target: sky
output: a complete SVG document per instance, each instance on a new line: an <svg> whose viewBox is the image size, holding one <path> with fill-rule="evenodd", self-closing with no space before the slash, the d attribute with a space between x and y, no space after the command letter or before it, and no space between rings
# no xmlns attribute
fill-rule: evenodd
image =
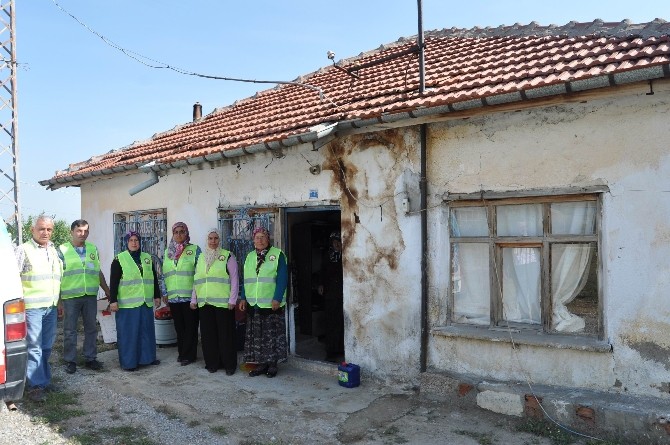
<svg viewBox="0 0 670 445"><path fill-rule="evenodd" d="M164 69L149 68L109 45L100 36L126 50L188 71L207 75L248 79L290 81L329 65L326 52L335 51L335 62L417 34L417 0L339 0L335 2L308 0L259 1L191 0L15 0L19 173L19 188L22 217L45 213L70 222L80 217L80 195L77 186L50 191L38 184L69 165L123 147L192 120L193 103L201 102L204 115L275 85L203 79ZM534 0L470 0L462 3L448 0L422 0L424 30L480 27L531 23L564 25L571 21L590 22L596 19L618 22L626 18L637 24L660 18L670 21L670 1L568 0L549 2ZM6 217L14 211L12 202L0 198L0 215ZM68 13L87 25L88 29L71 17Z"/></svg>

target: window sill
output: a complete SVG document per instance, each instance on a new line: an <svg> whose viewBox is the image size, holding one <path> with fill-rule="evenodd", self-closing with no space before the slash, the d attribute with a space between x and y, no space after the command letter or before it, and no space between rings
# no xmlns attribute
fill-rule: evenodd
<svg viewBox="0 0 670 445"><path fill-rule="evenodd" d="M606 353L612 351L612 346L605 341L592 337L555 334L546 334L542 332L520 330L512 328L511 332L505 328L491 329L487 327L457 325L435 327L430 332L435 337L465 338L486 341L508 343L514 342L515 344L562 349L570 349L582 351Z"/></svg>

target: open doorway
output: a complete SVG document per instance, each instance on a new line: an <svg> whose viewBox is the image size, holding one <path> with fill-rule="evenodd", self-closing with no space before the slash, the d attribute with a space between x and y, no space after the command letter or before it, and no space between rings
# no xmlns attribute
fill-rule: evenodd
<svg viewBox="0 0 670 445"><path fill-rule="evenodd" d="M326 263L333 259L331 237L340 234L340 207L330 206L315 208L287 209L286 218L289 240L289 265L291 276L293 315L293 322L295 345L294 355L311 360L321 360L340 361L344 359L343 341L338 343L336 339L343 336L343 327L341 259L339 280L331 278L337 274L337 269ZM341 345L334 355L333 346L334 342Z"/></svg>

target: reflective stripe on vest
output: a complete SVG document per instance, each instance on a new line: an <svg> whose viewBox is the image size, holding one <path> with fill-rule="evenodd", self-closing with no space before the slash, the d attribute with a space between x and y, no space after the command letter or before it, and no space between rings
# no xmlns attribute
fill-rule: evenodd
<svg viewBox="0 0 670 445"><path fill-rule="evenodd" d="M92 243L85 242L85 249L86 257L83 264L79 254L71 243L62 244L59 248L63 255L65 265L61 282L61 298L66 299L88 295L97 295L98 290L100 283L99 279L100 267L98 253L96 248Z"/></svg>
<svg viewBox="0 0 670 445"><path fill-rule="evenodd" d="M257 255L255 250L251 251L247 256L244 265L244 287L246 299L249 305L264 308L271 308L276 286L276 278L281 250L273 246L269 248L258 274L256 273ZM285 306L286 292L285 290L280 306Z"/></svg>
<svg viewBox="0 0 670 445"><path fill-rule="evenodd" d="M230 256L230 252L224 249L220 249L218 258L213 263L208 271L206 271L207 265L205 260L200 260L196 266L194 278L194 284L197 296L198 306L201 307L207 304L221 308L228 308L231 291L230 278L227 269L227 263Z"/></svg>
<svg viewBox="0 0 670 445"><path fill-rule="evenodd" d="M196 245L189 244L183 251L175 267L174 260L168 258L168 249L165 250L162 270L168 298L170 299L183 298L191 298L193 289L193 284L197 247Z"/></svg>
<svg viewBox="0 0 670 445"><path fill-rule="evenodd" d="M153 307L154 285L154 278L150 255L143 252L140 255L140 261L142 265L143 274L127 250L116 256L122 269L122 276L119 284L118 297L118 304L119 308L134 308L145 304L149 307Z"/></svg>
<svg viewBox="0 0 670 445"><path fill-rule="evenodd" d="M54 248L49 248L49 260L45 254L30 241L22 245L28 261L30 262L31 268L30 272L21 272L21 278L26 309L49 307L56 305L59 297L61 276L62 272L61 263Z"/></svg>

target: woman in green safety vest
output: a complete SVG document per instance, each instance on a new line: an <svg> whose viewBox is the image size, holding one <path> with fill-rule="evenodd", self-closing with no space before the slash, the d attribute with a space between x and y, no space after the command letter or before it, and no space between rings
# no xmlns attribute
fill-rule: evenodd
<svg viewBox="0 0 670 445"><path fill-rule="evenodd" d="M247 328L245 344L245 362L258 364L256 368L248 373L252 377L264 374L271 378L276 376L278 371L277 363L287 357L287 348L285 318L284 310L288 280L287 260L285 254L279 249L270 245L270 236L268 230L262 227L257 227L253 232L253 240L255 249L247 255L244 265L244 278L240 298L240 309L247 312Z"/></svg>
<svg viewBox="0 0 670 445"><path fill-rule="evenodd" d="M199 313L197 307L191 310L190 303L192 298L195 270L201 251L200 247L190 243L190 237L187 225L182 222L177 222L172 227L172 238L165 252L162 267L164 289L164 299L169 305L177 337L178 362L183 366L188 365L196 360L198 339Z"/></svg>
<svg viewBox="0 0 670 445"><path fill-rule="evenodd" d="M191 309L199 308L201 341L203 357L205 362L205 367L211 374L220 369L225 369L227 375L234 375L237 365L237 351L235 345L235 311L239 289L238 268L235 256L229 251L220 247L220 238L217 227L208 231L207 240L207 246L196 267L194 279L194 291L191 303Z"/></svg>
<svg viewBox="0 0 670 445"><path fill-rule="evenodd" d="M156 347L153 308L160 305L160 293L155 268L150 255L141 251L141 239L139 233L130 231L125 237L127 249L116 256L112 262L110 273L110 310L116 313L117 346L120 364L121 368L127 371L135 371L139 366L148 365L157 365L161 363L156 358Z"/></svg>

